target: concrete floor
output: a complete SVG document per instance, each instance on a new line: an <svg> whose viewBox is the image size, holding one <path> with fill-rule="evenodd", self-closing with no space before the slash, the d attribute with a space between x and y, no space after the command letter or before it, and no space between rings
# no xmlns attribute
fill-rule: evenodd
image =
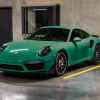
<svg viewBox="0 0 100 100"><path fill-rule="evenodd" d="M25 77L7 76L7 75L5 76L1 74L0 77L0 100L100 100L100 69L99 69L81 75L70 79L64 80L63 77L65 76L57 77L45 77L43 76L42 78L38 77ZM73 71L72 69L71 73ZM70 72L71 71L67 72L70 73ZM77 68L76 70L78 70Z"/></svg>

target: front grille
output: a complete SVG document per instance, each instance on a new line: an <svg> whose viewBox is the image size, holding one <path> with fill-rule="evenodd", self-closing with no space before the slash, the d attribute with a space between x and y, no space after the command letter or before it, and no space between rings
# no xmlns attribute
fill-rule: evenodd
<svg viewBox="0 0 100 100"><path fill-rule="evenodd" d="M23 69L21 66L17 65L10 65L4 64L0 64L0 68L3 69L13 70L22 71Z"/></svg>
<svg viewBox="0 0 100 100"><path fill-rule="evenodd" d="M36 63L32 64L25 64L25 66L26 66L28 70L39 70L43 69L43 65L45 64L42 63Z"/></svg>

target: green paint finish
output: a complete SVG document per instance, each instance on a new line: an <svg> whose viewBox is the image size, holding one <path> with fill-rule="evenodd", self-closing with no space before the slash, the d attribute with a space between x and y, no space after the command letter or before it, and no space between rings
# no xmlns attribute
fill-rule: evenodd
<svg viewBox="0 0 100 100"><path fill-rule="evenodd" d="M94 52L96 44L100 43L100 39L98 37L94 37L94 36L88 34L88 36L87 36L79 41L74 41L74 38L72 41L71 39L76 33L74 34L73 30L78 30L77 33L77 34L81 32L86 33L83 30L79 29L74 29L69 31L66 31L66 42L65 40L63 41L64 37L62 40L61 36L57 38L57 39L53 37L52 38L57 40L44 40L44 37L47 35L41 34L34 36L34 35L32 36L36 38L34 39L30 39L28 38L27 40L17 41L11 42L6 44L6 46L0 53L0 64L7 64L3 66L10 65L19 65L24 70L19 70L18 72L35 72L33 73L42 72L50 72L55 63L57 53L62 50L65 52L66 52L68 59L68 65L66 65L66 67L83 62L83 61L92 60L94 55ZM42 69L34 70L28 70L25 64L30 62L30 61L34 63L35 62L40 61L38 62L43 62L44 64ZM58 29L63 31L68 30L68 29L57 26L47 26L49 27L45 27L41 28L42 31L46 29ZM47 54L42 56L39 56L39 52L45 48L45 47L49 46L50 49L49 53L47 50ZM17 72L17 71L18 70L9 69L11 68L6 69L4 68L0 68L0 70L6 71ZM76 36L73 38L77 37L79 36ZM31 67L35 67L37 66L33 66ZM62 35L63 33L59 34ZM41 30L40 32L42 33ZM52 32L51 34L53 34ZM43 37L43 41L42 39Z"/></svg>

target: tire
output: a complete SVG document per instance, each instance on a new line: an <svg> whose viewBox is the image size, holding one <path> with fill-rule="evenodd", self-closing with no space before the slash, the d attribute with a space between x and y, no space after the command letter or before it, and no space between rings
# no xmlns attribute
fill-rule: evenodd
<svg viewBox="0 0 100 100"><path fill-rule="evenodd" d="M93 63L96 64L100 64L100 45L97 45L95 48L94 56Z"/></svg>
<svg viewBox="0 0 100 100"><path fill-rule="evenodd" d="M56 57L55 68L55 74L56 76L60 76L64 74L66 71L67 66L66 68L67 62L67 58L65 53L63 52L59 52Z"/></svg>

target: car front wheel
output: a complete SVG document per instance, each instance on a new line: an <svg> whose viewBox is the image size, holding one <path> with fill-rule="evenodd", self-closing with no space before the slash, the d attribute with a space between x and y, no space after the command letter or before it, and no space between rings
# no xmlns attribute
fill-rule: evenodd
<svg viewBox="0 0 100 100"><path fill-rule="evenodd" d="M56 76L60 76L64 74L66 71L67 58L65 54L66 53L60 52L57 54L55 68L55 72Z"/></svg>

